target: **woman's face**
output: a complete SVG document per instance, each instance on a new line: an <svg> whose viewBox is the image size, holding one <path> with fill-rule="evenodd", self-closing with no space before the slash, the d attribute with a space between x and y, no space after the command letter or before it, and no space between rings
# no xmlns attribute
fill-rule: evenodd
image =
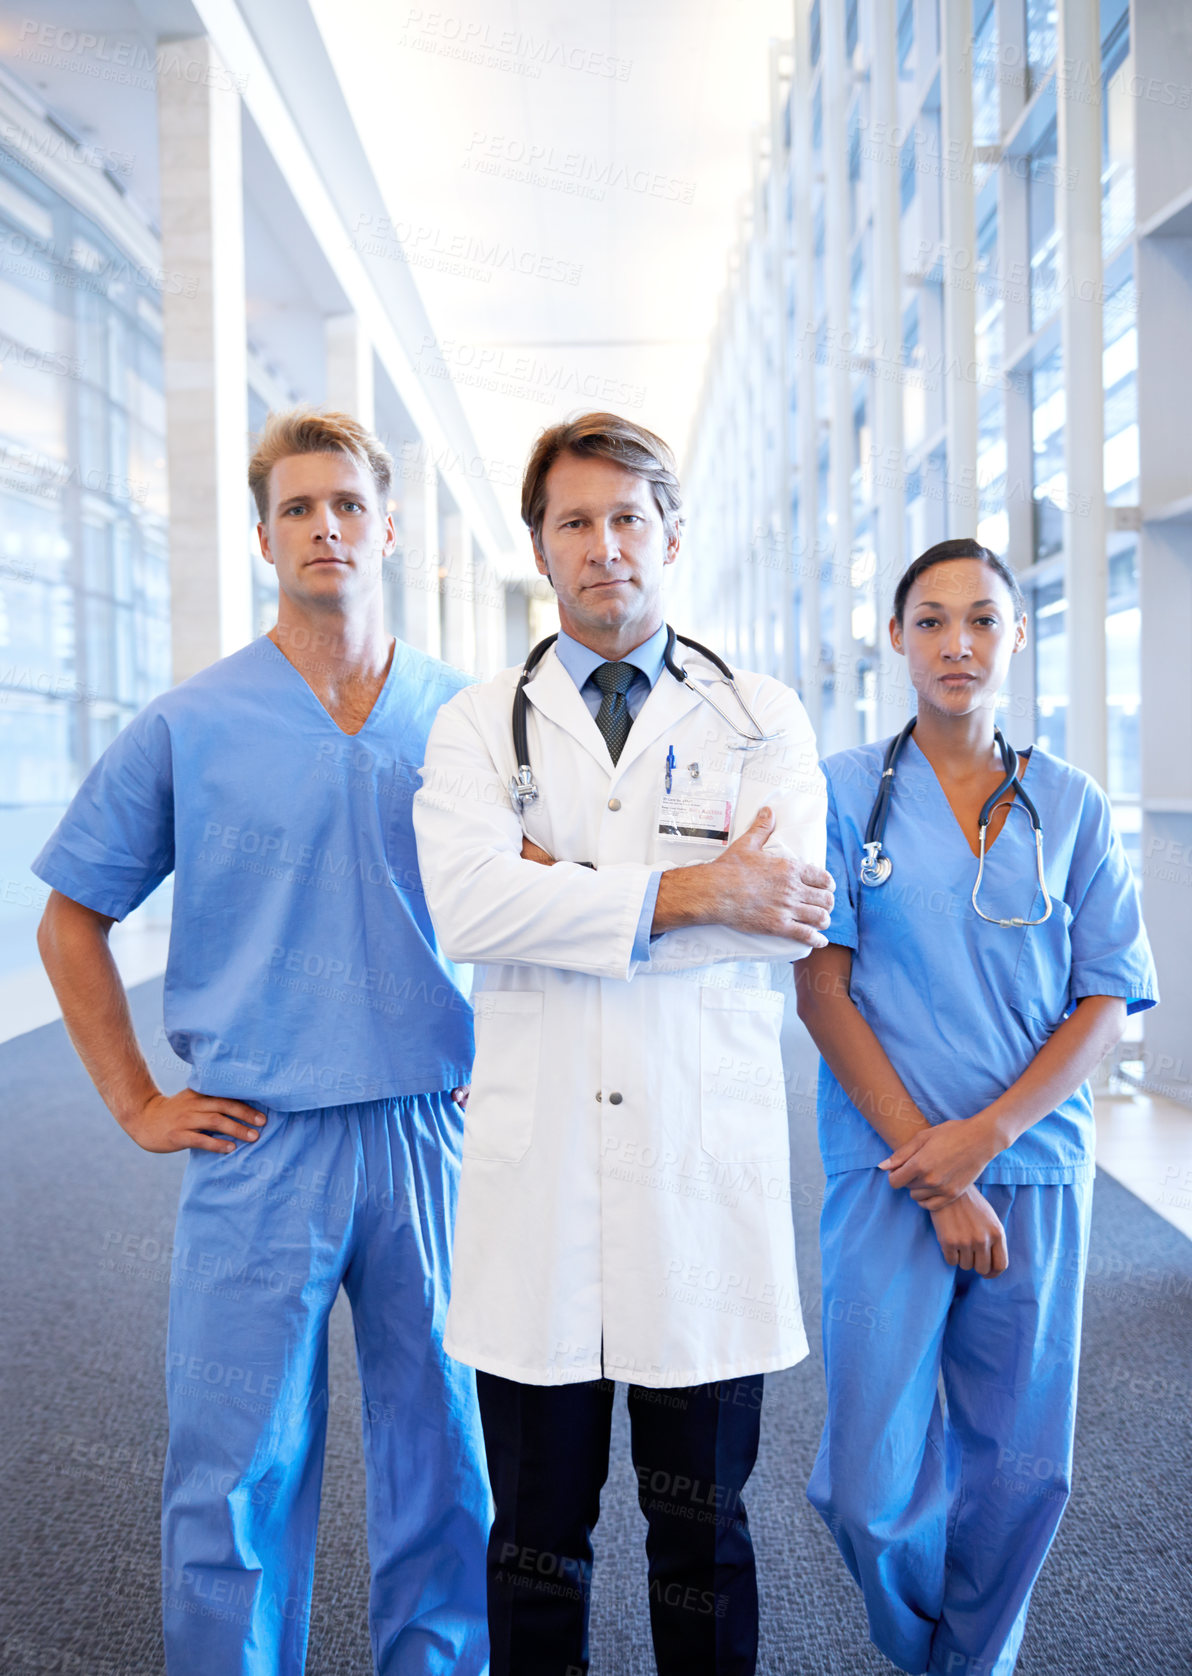
<svg viewBox="0 0 1192 1676"><path fill-rule="evenodd" d="M992 708L1007 676L1011 657L1026 644L1026 615L1016 619L1010 590L996 572L979 559L956 559L933 564L916 578L905 602L902 624L891 618L890 630L893 647L907 658L909 676L921 704L947 715L964 715L981 708Z"/></svg>

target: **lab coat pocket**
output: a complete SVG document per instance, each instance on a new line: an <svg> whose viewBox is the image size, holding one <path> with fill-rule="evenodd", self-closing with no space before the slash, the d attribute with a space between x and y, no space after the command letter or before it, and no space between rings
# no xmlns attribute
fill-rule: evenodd
<svg viewBox="0 0 1192 1676"><path fill-rule="evenodd" d="M783 1159L788 1153L787 1105L780 1046L783 999L780 993L763 990L706 988L701 989L700 1036L700 1112L702 1149L722 1162L750 1162Z"/></svg>
<svg viewBox="0 0 1192 1676"><path fill-rule="evenodd" d="M532 1140L542 1032L543 993L527 991L482 991L474 997L476 1049L470 1097L466 1113L463 1156L515 1164L524 1157Z"/></svg>

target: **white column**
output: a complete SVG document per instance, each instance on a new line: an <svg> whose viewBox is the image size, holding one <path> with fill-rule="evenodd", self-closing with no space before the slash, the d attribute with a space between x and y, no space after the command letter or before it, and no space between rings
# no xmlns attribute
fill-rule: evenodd
<svg viewBox="0 0 1192 1676"><path fill-rule="evenodd" d="M1068 689L1066 753L1069 760L1104 784L1107 772L1106 639L1107 560L1103 470L1104 419L1101 230L1101 106L1100 9L1097 0L1064 0L1060 6L1057 57L1057 106L1059 185L1057 201L1062 280L1061 315L1062 351L1065 388L1065 461L1067 484L1064 535Z"/></svg>
<svg viewBox="0 0 1192 1676"><path fill-rule="evenodd" d="M329 409L348 413L371 431L375 424L375 403L373 347L356 314L351 312L327 317L325 321L325 353L326 359L325 404Z"/></svg>
<svg viewBox="0 0 1192 1676"><path fill-rule="evenodd" d="M766 175L765 196L768 233L767 267L764 278L767 293L766 310L772 336L773 364L769 387L775 437L773 530L759 556L777 614L781 640L781 654L775 673L788 685L793 684L796 659L792 616L791 563L791 516L792 463L789 433L789 344L786 319L790 262L784 200L788 176L782 129L783 80L781 58L791 53L790 42L770 42L769 168Z"/></svg>
<svg viewBox="0 0 1192 1676"><path fill-rule="evenodd" d="M496 568L478 546L474 553L476 645L476 670L482 679L487 679L507 665L505 612L506 608L506 587Z"/></svg>
<svg viewBox="0 0 1192 1676"><path fill-rule="evenodd" d="M872 158L873 248L872 296L875 340L874 433L877 465L876 502L877 694L876 727L879 738L900 729L911 708L903 661L893 652L887 627L896 583L912 555L904 553L905 504L904 499L903 384L895 375L902 362L902 281L900 239L900 162L898 149L888 138L896 131L898 97L896 7L879 3L872 8L873 29L870 75L872 132L881 137Z"/></svg>
<svg viewBox="0 0 1192 1676"><path fill-rule="evenodd" d="M803 603L801 660L804 673L804 703L814 727L819 730L822 712L821 634L818 532L818 438L815 396L814 235L812 208L811 73L807 0L796 0L794 77L791 109L794 188L795 244L794 268L796 305L793 350L796 385L796 449L799 490L799 518L794 541L795 564L799 567Z"/></svg>
<svg viewBox="0 0 1192 1676"><path fill-rule="evenodd" d="M252 632L249 504L246 483L248 421L240 99L229 76L205 36L170 43L180 73L161 78L158 88L159 156L163 271L181 276L183 283L164 288L164 381L166 398L173 675L178 682L248 642Z"/></svg>
<svg viewBox="0 0 1192 1676"><path fill-rule="evenodd" d="M837 4L822 8L823 102L826 220L825 272L830 368L830 484L833 548L831 569L833 598L835 686L832 737L819 741L824 751L848 747L858 742L856 654L852 631L853 590L851 576L853 433L852 391L848 357L843 347L847 340L851 286L848 254L849 222L844 47L844 6Z"/></svg>
<svg viewBox="0 0 1192 1676"><path fill-rule="evenodd" d="M441 655L448 662L469 673L475 672L477 643L475 607L475 573L471 531L466 519L458 510L452 510L443 518L444 546L442 566L446 573L442 581L442 612L443 634Z"/></svg>
<svg viewBox="0 0 1192 1676"><path fill-rule="evenodd" d="M440 559L438 529L438 480L436 470L428 465L424 471L411 473L405 478L402 505L402 535L405 639L410 644L437 657L440 653Z"/></svg>
<svg viewBox="0 0 1192 1676"><path fill-rule="evenodd" d="M943 236L950 260L945 263L943 292L944 328L947 474L946 527L949 537L974 536L978 513L976 477L978 430L978 386L969 374L975 363L976 292L973 284L976 267L975 202L972 157L972 0L940 0L941 60L941 137Z"/></svg>

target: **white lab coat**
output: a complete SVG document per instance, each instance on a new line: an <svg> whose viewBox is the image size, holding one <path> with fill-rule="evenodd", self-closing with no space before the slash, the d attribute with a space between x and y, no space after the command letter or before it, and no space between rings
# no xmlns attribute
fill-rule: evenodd
<svg viewBox="0 0 1192 1676"><path fill-rule="evenodd" d="M668 745L681 765L700 761L706 781L717 763L736 780L730 833L737 838L766 803L778 817L773 843L819 866L824 863L826 794L809 721L796 694L772 678L740 673L738 685L765 730L785 737L753 752L728 749L740 735L664 669L640 711L616 767L579 691L551 648L529 685L528 740L541 798L526 811L527 834L558 860L552 868L520 859L522 831L507 791L515 766L510 717L518 669L456 694L434 721L414 813L420 867L431 914L447 956L475 964L476 1060L466 1119L446 1347L459 1361L520 1382L557 1385L606 1376L655 1387L688 1385L789 1367L808 1353L798 1296L790 1199L787 1112L779 1042L783 997L770 988L769 961L800 958L806 945L704 925L656 938L648 963L631 956L651 872L715 858L722 843L676 841L657 832ZM715 670L683 649L696 684L713 681ZM714 700L735 720L736 704L727 685L709 685Z"/></svg>

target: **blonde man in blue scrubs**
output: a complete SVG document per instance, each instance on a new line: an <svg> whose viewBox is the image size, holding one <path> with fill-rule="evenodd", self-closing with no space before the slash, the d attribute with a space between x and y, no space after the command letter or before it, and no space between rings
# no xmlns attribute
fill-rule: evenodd
<svg viewBox="0 0 1192 1676"><path fill-rule="evenodd" d="M52 889L39 941L73 1041L106 1104L131 1139L150 1152L189 1151L178 1216L167 1345L170 1438L163 1495L164 1625L168 1676L299 1676L305 1662L327 1405L327 1320L341 1284L351 1300L363 1394L373 1653L378 1676L480 1676L487 1668L484 1561L490 1506L472 1374L442 1351L462 1120L453 1092L468 1081L472 1051L471 1011L437 945L421 888L410 812L428 732L439 706L467 683L462 675L383 632L382 564L396 542L387 502L392 462L377 440L347 415L297 410L271 416L250 466L262 551L279 575L278 623L266 635L152 701L95 764L33 868ZM172 871L176 882L164 1005L170 1044L192 1066L188 1088L170 1097L160 1092L138 1047L107 933Z"/></svg>

